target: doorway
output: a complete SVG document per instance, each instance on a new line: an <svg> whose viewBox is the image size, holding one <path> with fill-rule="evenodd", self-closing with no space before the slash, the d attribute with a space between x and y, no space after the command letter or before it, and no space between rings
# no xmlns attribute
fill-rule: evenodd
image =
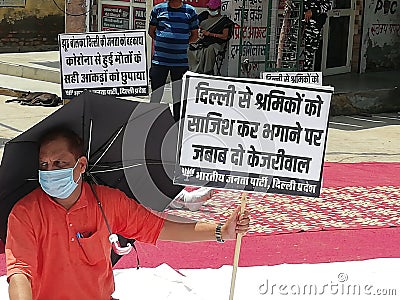
<svg viewBox="0 0 400 300"><path fill-rule="evenodd" d="M355 0L333 0L333 8L328 13L328 18L323 30L323 38L322 61L321 68L324 75L332 75L336 74L347 73L351 71L351 63L353 43L355 10Z"/></svg>

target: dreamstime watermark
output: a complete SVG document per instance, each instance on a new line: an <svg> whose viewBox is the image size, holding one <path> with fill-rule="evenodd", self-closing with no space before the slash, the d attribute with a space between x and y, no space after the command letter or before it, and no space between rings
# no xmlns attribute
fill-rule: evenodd
<svg viewBox="0 0 400 300"><path fill-rule="evenodd" d="M400 295L400 289L394 288L379 288L369 283L363 284L350 281L347 273L339 273L336 279L328 282L312 283L297 283L275 282L268 279L263 283L259 285L259 294L264 295L278 295L283 296L287 295L291 296L295 295L302 296L318 296L322 295L353 296L395 296Z"/></svg>

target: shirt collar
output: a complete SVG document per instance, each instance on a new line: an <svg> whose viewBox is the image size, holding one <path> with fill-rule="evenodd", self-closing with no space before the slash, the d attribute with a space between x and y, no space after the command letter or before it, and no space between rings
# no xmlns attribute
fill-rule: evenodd
<svg viewBox="0 0 400 300"><path fill-rule="evenodd" d="M92 192L91 192L89 184L85 182L82 183L82 188L81 193L78 199L68 211L71 212L88 206L88 197L94 197ZM41 189L40 189L44 196L45 197L55 205L64 209L65 209L63 206L55 201L47 194Z"/></svg>
<svg viewBox="0 0 400 300"><path fill-rule="evenodd" d="M69 211L73 211L78 209L83 208L88 206L88 197L91 197L92 195L91 191L90 190L89 184L85 182L82 183L82 188L81 193L78 199L75 203L70 209Z"/></svg>

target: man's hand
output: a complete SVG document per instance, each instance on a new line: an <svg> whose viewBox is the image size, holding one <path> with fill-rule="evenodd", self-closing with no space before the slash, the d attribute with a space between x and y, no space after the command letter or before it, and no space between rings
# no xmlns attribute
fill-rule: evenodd
<svg viewBox="0 0 400 300"><path fill-rule="evenodd" d="M243 213L240 213L240 206L238 206L225 223L222 228L222 238L225 240L236 239L236 237L238 233L245 234L248 230L250 222L250 215L249 211L245 210L244 211Z"/></svg>
<svg viewBox="0 0 400 300"><path fill-rule="evenodd" d="M308 21L310 20L312 16L312 12L311 10L307 10L304 15L304 18L306 22L310 22Z"/></svg>
<svg viewBox="0 0 400 300"><path fill-rule="evenodd" d="M216 228L217 224L206 222L184 223L176 222L169 220L165 220L163 227L158 238L160 240L185 242L204 241L216 241ZM235 240L238 233L245 234L249 227L250 220L248 211L246 210L241 215L240 210L238 206L222 227L221 230L223 240Z"/></svg>

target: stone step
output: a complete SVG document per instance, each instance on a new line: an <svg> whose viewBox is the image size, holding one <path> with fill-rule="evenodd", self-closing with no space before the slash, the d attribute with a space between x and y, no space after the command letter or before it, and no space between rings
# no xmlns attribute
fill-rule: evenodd
<svg viewBox="0 0 400 300"><path fill-rule="evenodd" d="M56 83L60 83L59 56L58 51L51 51L49 52L23 53L6 53L0 54L0 74L1 74L19 77Z"/></svg>
<svg viewBox="0 0 400 300"><path fill-rule="evenodd" d="M0 74L0 95L4 95L8 96L17 97L19 96L21 92L46 92L55 94L61 97L61 86L59 83L49 82L41 80L37 80L15 76Z"/></svg>

